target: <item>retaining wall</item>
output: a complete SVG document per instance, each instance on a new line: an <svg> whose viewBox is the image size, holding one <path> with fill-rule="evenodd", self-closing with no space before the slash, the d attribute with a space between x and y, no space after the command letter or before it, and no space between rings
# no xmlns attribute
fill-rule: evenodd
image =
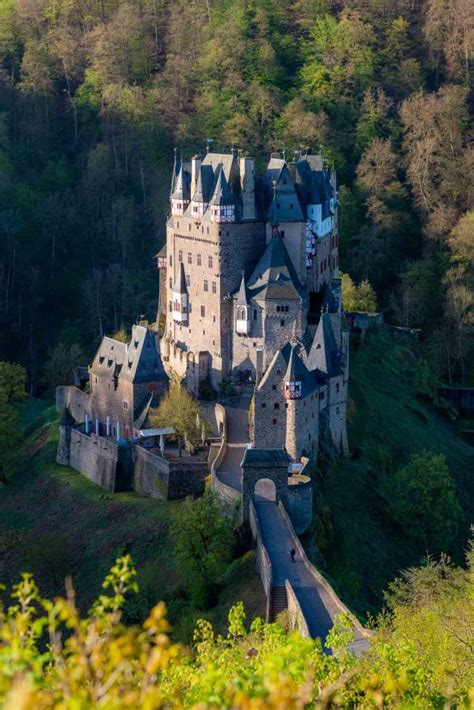
<svg viewBox="0 0 474 710"><path fill-rule="evenodd" d="M211 489L225 506L234 506L240 501L240 493L232 487L228 486L220 481L217 475L217 471L222 463L227 450L227 426L225 409L223 405L217 403L215 406L216 423L222 436L222 440L217 455L212 454L214 457L210 467L211 475Z"/></svg>
<svg viewBox="0 0 474 710"><path fill-rule="evenodd" d="M312 482L309 476L300 474L291 476L288 478L288 499L287 506L288 512L295 530L298 535L303 533L311 525L313 512L313 491Z"/></svg>

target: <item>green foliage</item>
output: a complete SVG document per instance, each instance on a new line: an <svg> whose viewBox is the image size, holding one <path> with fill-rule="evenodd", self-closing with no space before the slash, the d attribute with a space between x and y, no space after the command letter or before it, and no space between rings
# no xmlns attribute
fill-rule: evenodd
<svg viewBox="0 0 474 710"><path fill-rule="evenodd" d="M209 426L202 416L201 410L199 404L177 378L171 380L169 390L165 396L160 402L158 408L150 411L149 416L150 425L158 427L173 427L180 440L185 440L189 441L193 444L198 444L201 439L203 426L206 433L209 431Z"/></svg>
<svg viewBox="0 0 474 710"><path fill-rule="evenodd" d="M348 620L340 616L328 637L337 654L326 656L320 643L257 618L247 629L243 605L239 603L229 611L227 635L217 635L209 622L201 618L196 624L193 648L186 649L172 641L164 603L154 606L142 626L125 626L122 615L125 594L135 591L134 568L128 556L117 559L103 586L113 592L102 596L86 616L79 615L71 585L67 598L43 599L31 575L24 574L13 590L11 603L0 615L0 701L6 709L34 707L41 710L66 704L89 708L242 707L298 710L304 707L340 708L383 706L397 708L470 707L473 680L471 638L474 610L472 591L472 566L467 572L452 567L446 559L407 572L406 579L393 583L388 599L390 613L379 618L367 653L357 658L347 648L350 636ZM44 645L46 638L54 641Z"/></svg>
<svg viewBox="0 0 474 710"><path fill-rule="evenodd" d="M76 344L69 346L64 343L61 343L49 350L48 355L43 367L43 376L42 380L49 389L60 385L74 384L74 371L75 367L79 366L83 360L84 356L83 352L80 346Z"/></svg>
<svg viewBox="0 0 474 710"><path fill-rule="evenodd" d="M429 552L436 553L447 550L457 532L461 511L456 496L454 485L444 456L430 452L413 455L407 465L397 471L384 485L384 495L387 500L389 513L416 544Z"/></svg>
<svg viewBox="0 0 474 710"><path fill-rule="evenodd" d="M3 399L6 404L14 404L26 400L26 371L20 364L5 362L0 362L0 399Z"/></svg>
<svg viewBox="0 0 474 710"><path fill-rule="evenodd" d="M182 507L172 528L172 536L175 544L174 551L179 577L190 591L194 603L200 606L206 606L215 601L217 587L231 559L233 543L233 523L224 515L216 497L208 490L203 497L195 501L186 501Z"/></svg>
<svg viewBox="0 0 474 710"><path fill-rule="evenodd" d="M341 274L343 306L346 312L363 312L372 313L376 312L377 308L376 296L374 291L370 284L367 280L363 280L357 287L351 278L348 274Z"/></svg>

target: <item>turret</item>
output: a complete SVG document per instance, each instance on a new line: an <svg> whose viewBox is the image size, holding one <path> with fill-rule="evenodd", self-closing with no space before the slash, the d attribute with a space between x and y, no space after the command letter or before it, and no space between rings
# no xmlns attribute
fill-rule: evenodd
<svg viewBox="0 0 474 710"><path fill-rule="evenodd" d="M189 297L183 263L179 264L178 274L172 288L172 317L174 322L184 324L188 323L189 303Z"/></svg>
<svg viewBox="0 0 474 710"><path fill-rule="evenodd" d="M236 333L243 335L248 335L250 331L250 318L249 313L250 309L246 294L245 277L243 273L242 276L239 292L238 292L235 310L236 326Z"/></svg>
<svg viewBox="0 0 474 710"><path fill-rule="evenodd" d="M218 175L213 195L210 201L210 218L212 222L221 223L231 223L235 222L235 201L225 177L222 165L218 169Z"/></svg>
<svg viewBox="0 0 474 710"><path fill-rule="evenodd" d="M177 177L174 184L174 188L171 197L171 213L178 216L183 215L189 203L190 197L189 174L185 172L181 163Z"/></svg>

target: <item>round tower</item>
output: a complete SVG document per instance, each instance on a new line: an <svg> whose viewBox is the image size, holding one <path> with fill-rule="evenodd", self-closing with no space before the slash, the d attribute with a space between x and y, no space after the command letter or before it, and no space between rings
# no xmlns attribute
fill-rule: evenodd
<svg viewBox="0 0 474 710"><path fill-rule="evenodd" d="M59 424L59 440L57 452L56 461L59 465L69 466L70 462L71 435L72 429L76 422L72 416L68 407L64 407L61 416Z"/></svg>

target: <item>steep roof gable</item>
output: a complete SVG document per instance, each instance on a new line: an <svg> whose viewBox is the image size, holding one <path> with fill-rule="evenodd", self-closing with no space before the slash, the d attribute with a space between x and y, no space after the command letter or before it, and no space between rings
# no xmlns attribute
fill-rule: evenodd
<svg viewBox="0 0 474 710"><path fill-rule="evenodd" d="M287 251L280 236L276 232L272 237L263 254L256 266L247 284L249 293L253 297L276 299L305 299L305 291L297 275Z"/></svg>
<svg viewBox="0 0 474 710"><path fill-rule="evenodd" d="M318 370L326 374L330 377L341 373L341 352L337 345L329 313L325 312L321 316L307 360L307 366L309 370Z"/></svg>

